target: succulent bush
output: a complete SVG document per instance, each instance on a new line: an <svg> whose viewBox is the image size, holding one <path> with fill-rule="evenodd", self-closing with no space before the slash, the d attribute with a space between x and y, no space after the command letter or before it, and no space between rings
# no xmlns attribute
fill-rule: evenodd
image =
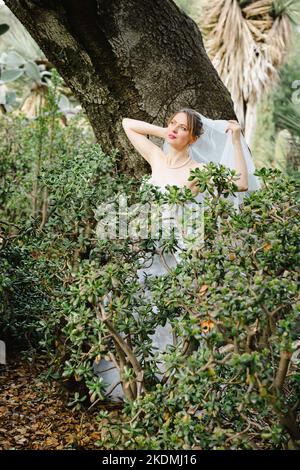
<svg viewBox="0 0 300 470"><path fill-rule="evenodd" d="M81 116L77 115L67 127L61 127L55 87L50 86L47 106L36 119L29 121L21 117L2 116L0 147L1 168L0 213L1 226L0 239L0 337L17 348L45 355L50 363L43 377L56 380L69 389L70 407L93 406L105 401L105 383L94 374L93 363L113 356L120 368L125 398L121 421L113 422L105 412L99 415L108 419L108 429L114 436L98 442L104 448L157 449L242 449L299 448L299 403L300 381L299 360L300 332L299 273L299 182L291 176L286 176L278 170L263 168L256 172L264 188L245 197L238 213L234 208L229 197L236 191L234 171L209 163L202 172L196 170L192 173L204 194L204 245L196 248L192 245L181 254L180 262L165 275L139 282L137 272L141 260L155 254L157 247L152 236L100 239L97 230L110 207L112 219L118 207L120 194L127 197L129 220L138 227L144 216L138 217L139 208L150 202L182 205L193 198L189 190L183 191L172 185L163 196L144 180L144 184L117 172L118 151L114 148L111 155L105 155L88 130L79 126ZM177 342L169 346L164 356L166 371L161 381L156 378L158 354L152 354L150 336L158 325L164 326L167 321L171 322ZM161 254L174 252L178 243L173 232L163 243Z"/></svg>
<svg viewBox="0 0 300 470"><path fill-rule="evenodd" d="M239 214L234 213L225 200L209 200L206 223L209 228L205 248L186 258L170 275L153 282L153 293L161 312L160 323L167 317L171 320L177 334L196 339L197 347L185 355L181 344L169 346L165 358L167 369L163 382L149 388L134 400L126 402L122 424L109 421L108 429L115 432L114 439L99 442L99 445L110 448L153 449L229 449L298 448L300 443L299 414L299 360L300 336L299 267L299 182L285 176L278 170L264 168L256 172L264 181L264 188L247 197ZM212 213L218 214L220 223L212 229Z"/></svg>
<svg viewBox="0 0 300 470"><path fill-rule="evenodd" d="M61 331L55 338L56 348L49 374L78 383L72 403L86 402L93 405L104 400L105 384L93 373L92 362L114 356L120 367L125 395L124 416L131 425L109 424L119 432L119 438L99 444L110 447L165 449L176 448L243 448L247 449L295 447L299 446L299 360L297 356L300 344L299 261L299 227L298 182L276 170L264 168L256 172L264 182L264 188L246 197L239 213L235 212L231 203L222 194L230 191L229 174L210 164L202 182L209 191L215 174L223 181L220 193L206 198L205 223L205 246L197 250L187 250L179 264L165 275L139 284L136 273L140 257L154 252L153 239L96 241L93 250L70 273L71 279L59 313L63 323ZM171 323L178 341L175 346L169 346L164 356L167 371L160 383L156 378L157 357L150 354L151 342L149 336L159 324L164 325L168 319ZM163 197L146 185L141 193L127 192L142 201L152 198L179 203L192 197L187 190L185 196L174 186ZM176 239L166 240L166 249L174 251ZM151 301L145 293L146 288L151 290ZM153 315L153 303L158 307L158 313ZM133 314L134 310L139 313L138 320ZM109 302L104 302L109 292Z"/></svg>

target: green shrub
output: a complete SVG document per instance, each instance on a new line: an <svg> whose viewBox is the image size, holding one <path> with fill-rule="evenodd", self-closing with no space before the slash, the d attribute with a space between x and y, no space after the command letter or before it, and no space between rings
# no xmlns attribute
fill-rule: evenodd
<svg viewBox="0 0 300 470"><path fill-rule="evenodd" d="M172 202L182 204L192 198L190 191L182 192L173 185L163 197L150 186L116 173L117 150L108 156L88 136L83 143L75 122L64 130L57 124L59 113L51 96L52 102L46 114L31 122L17 118L18 129L14 140L14 120L4 122L10 139L0 140L3 185L0 194L0 219L5 221L1 229L0 258L1 336L23 350L29 347L49 358L49 368L43 377L55 379L70 389L70 407L91 406L104 400L104 384L93 372L93 363L112 354L119 363L126 396L121 422L109 422L109 428L115 432L114 439L98 443L105 448L160 449L227 449L296 448L299 444L299 340L300 336L299 269L299 182L277 170L263 168L256 172L263 182L263 188L247 197L238 214L226 196L236 190L230 170L211 164L206 166L206 172L194 171L202 190L206 190L204 221L205 243L201 248L185 250L179 264L165 275L140 283L137 274L140 259L155 253L155 242L151 237L133 239L129 237L101 240L97 235L97 225L102 219L100 208L104 203L116 209L120 193L127 196L130 220L136 220L136 204ZM151 335L159 324L164 326L167 320L171 323L178 342L168 348L164 358L167 369L161 384L156 377L157 355L151 356ZM174 252L177 238L173 235L163 243L166 252ZM153 315L153 302L157 307L157 315ZM139 322L132 314L139 313ZM217 183L218 194L213 193Z"/></svg>
<svg viewBox="0 0 300 470"><path fill-rule="evenodd" d="M105 448L156 449L239 449L294 448L300 445L299 414L300 373L298 356L300 343L299 266L299 183L275 170L264 168L257 172L264 182L264 188L246 198L240 214L234 214L223 201L210 201L211 207L206 214L208 226L212 228L211 213L222 214L219 226L208 232L207 246L191 258L187 257L172 273L153 283L153 294L161 312L158 322L163 324L165 316L170 319L179 337L195 338L199 346L187 355L183 353L182 343L169 347L164 359L168 370L163 384L152 385L133 401L126 401L122 420L116 423L109 420L109 432L116 431L114 440L102 440L99 445ZM192 288L194 278L197 286Z"/></svg>

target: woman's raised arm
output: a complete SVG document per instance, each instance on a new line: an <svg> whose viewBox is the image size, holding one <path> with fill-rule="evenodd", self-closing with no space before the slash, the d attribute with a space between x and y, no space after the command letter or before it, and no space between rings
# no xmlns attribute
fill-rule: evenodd
<svg viewBox="0 0 300 470"><path fill-rule="evenodd" d="M147 160L150 165L152 164L154 159L158 157L161 153L161 148L149 140L146 136L151 135L161 138L165 139L167 135L168 128L166 128L151 124L144 121L127 118L123 118L122 123L123 128L128 138L137 151Z"/></svg>

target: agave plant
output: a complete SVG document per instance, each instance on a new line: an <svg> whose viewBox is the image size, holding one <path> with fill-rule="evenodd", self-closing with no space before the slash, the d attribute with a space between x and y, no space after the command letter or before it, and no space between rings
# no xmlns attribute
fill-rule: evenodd
<svg viewBox="0 0 300 470"><path fill-rule="evenodd" d="M28 117L35 117L36 113L33 105L38 102L42 105L44 90L46 85L44 79L45 76L51 76L50 72L44 69L44 64L39 65L33 60L29 60L21 56L17 51L12 50L7 53L3 51L0 57L0 68L1 72L0 77L0 93L2 96L1 100L2 104L6 106L6 112L12 109L12 103L9 99L9 93L12 93L6 85L23 77L30 87L30 93L25 98L21 108ZM30 102L30 106L27 104Z"/></svg>
<svg viewBox="0 0 300 470"><path fill-rule="evenodd" d="M224 83L230 91L238 118L245 132L245 138L250 145L256 122L256 107L261 99L274 85L279 79L278 70L284 62L293 31L293 26L297 24L297 20L299 13L299 0L203 0L202 4L201 15L196 19L204 36L204 41L208 55Z"/></svg>
<svg viewBox="0 0 300 470"><path fill-rule="evenodd" d="M13 82L22 77L28 82L32 84L41 82L44 71L38 67L35 61L41 59L46 58L37 44L32 38L24 27L16 17L3 2L0 2L0 9L1 19L7 24L8 28L6 34L1 37L0 50L0 102L2 112L12 111L16 101L16 92L10 88L10 82Z"/></svg>
<svg viewBox="0 0 300 470"><path fill-rule="evenodd" d="M26 29L18 19L3 2L0 2L0 11L1 21L9 26L9 28L4 36L1 37L0 48L0 53L12 49L18 52L18 54L25 58L33 60L45 58L44 54L37 44L27 31Z"/></svg>
<svg viewBox="0 0 300 470"><path fill-rule="evenodd" d="M23 78L28 85L30 90L23 99L19 107L19 111L25 114L29 118L36 118L40 109L45 105L45 96L52 73L51 70L47 70L44 61L39 61L28 60L15 51L11 50L8 53L4 52L0 55L0 103L4 112L13 110L13 107L16 101L16 92L10 89L5 85ZM61 92L66 89L64 86L61 88L60 99L58 105L65 118L63 118L63 123L66 124L66 118L74 115L82 108L78 105L74 107L66 95ZM70 91L66 90L67 94Z"/></svg>
<svg viewBox="0 0 300 470"><path fill-rule="evenodd" d="M51 65L37 44L28 33L24 27L8 8L2 3L0 3L0 9L1 17L6 21L9 28L4 40L1 37L0 50L0 110L5 113L13 110L16 105L19 106L17 112L22 112L29 118L36 118L40 109L45 105L45 97L51 75ZM78 104L74 106L66 95L71 92L65 86L60 90L61 94L59 104L60 109L63 114L61 123L66 124L67 118L72 116L78 112L81 108ZM24 84L28 85L29 91L19 104L16 103L17 99L16 91L10 88L10 84L19 80Z"/></svg>

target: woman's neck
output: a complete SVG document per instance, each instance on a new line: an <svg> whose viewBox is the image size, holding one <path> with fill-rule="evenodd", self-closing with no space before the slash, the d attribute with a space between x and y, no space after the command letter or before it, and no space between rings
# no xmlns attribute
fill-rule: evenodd
<svg viewBox="0 0 300 470"><path fill-rule="evenodd" d="M176 166L188 160L189 156L189 155L186 149L179 151L178 151L170 146L169 145L168 153L166 156L166 164L171 167L172 166Z"/></svg>

